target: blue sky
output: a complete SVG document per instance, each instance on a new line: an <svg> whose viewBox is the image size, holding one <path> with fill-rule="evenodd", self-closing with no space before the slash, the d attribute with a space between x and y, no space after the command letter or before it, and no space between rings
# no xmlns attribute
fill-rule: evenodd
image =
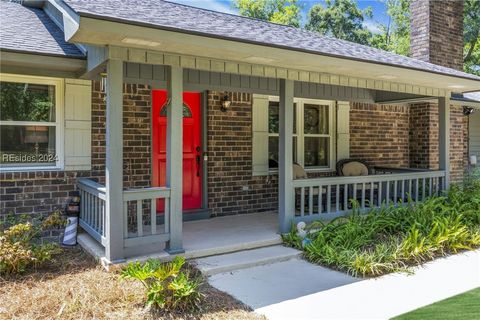
<svg viewBox="0 0 480 320"><path fill-rule="evenodd" d="M360 8L363 9L368 7L372 7L373 13L373 17L371 20L365 21L365 26L373 32L378 31L378 23L386 24L388 17L386 14L386 8L384 0L359 0L357 2ZM170 1L208 9L223 12L235 14L237 13L232 4L232 0L168 0ZM304 19L311 6L317 3L322 3L325 1L319 0L300 0L304 6L302 14L303 14Z"/></svg>

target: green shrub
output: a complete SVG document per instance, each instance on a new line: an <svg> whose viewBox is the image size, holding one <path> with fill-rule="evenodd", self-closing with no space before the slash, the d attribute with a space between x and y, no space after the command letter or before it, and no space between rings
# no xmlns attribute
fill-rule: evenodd
<svg viewBox="0 0 480 320"><path fill-rule="evenodd" d="M45 224L34 225L26 221L26 217L19 217L17 221L14 217L9 217L6 222L0 226L0 275L7 275L7 276L24 272L31 267L35 268L53 259L55 255L61 252L60 247L55 243L38 244L41 231L45 229Z"/></svg>
<svg viewBox="0 0 480 320"><path fill-rule="evenodd" d="M307 260L342 270L356 276L376 276L397 271L407 271L409 266L419 264L437 257L480 247L480 180L474 177L466 179L464 185L454 185L442 196L432 197L421 203L417 204L410 200L402 206L384 206L371 210L365 214L360 214L357 203L353 203L353 211L349 216L337 218L327 223L315 223L307 227L310 231L308 235L310 243L302 247L302 240L298 236L295 229L283 237L285 244L303 250Z"/></svg>
<svg viewBox="0 0 480 320"><path fill-rule="evenodd" d="M157 260L150 259L143 263L135 262L130 264L121 271L121 279L131 279L139 281L143 284L146 289L146 301L148 305L168 311L193 311L199 309L200 304L203 294L200 292L201 278L192 276L191 271L184 269L185 259L182 257L176 257L170 262L162 263Z"/></svg>

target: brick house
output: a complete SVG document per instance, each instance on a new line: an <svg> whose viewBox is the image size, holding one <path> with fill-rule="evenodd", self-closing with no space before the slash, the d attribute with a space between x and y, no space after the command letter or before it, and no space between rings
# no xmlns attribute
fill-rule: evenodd
<svg viewBox="0 0 480 320"><path fill-rule="evenodd" d="M461 181L470 155L480 152L479 116L464 117L464 106L480 107L478 98L467 93L480 90L480 78L462 72L462 2L415 1L412 5L412 59L293 28L162 1L104 1L101 7L86 1L66 0L62 1L25 1L21 4L1 2L1 74L2 90L0 196L0 215L30 213L45 215L64 206L71 196L80 195L82 199L80 223L86 234L100 245L106 264L165 248L169 253L185 252L183 221L252 213L274 216L280 232L288 231L292 222L331 218L349 212L349 199L357 199L362 209L386 203L405 201L409 197L417 202L448 187L450 181ZM338 162L353 158L369 168L368 175L339 176Z"/></svg>

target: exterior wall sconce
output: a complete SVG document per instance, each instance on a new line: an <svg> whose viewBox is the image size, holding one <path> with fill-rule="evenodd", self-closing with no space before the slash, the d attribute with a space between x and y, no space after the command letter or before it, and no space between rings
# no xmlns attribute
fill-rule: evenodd
<svg viewBox="0 0 480 320"><path fill-rule="evenodd" d="M468 116L474 113L475 109L471 107L465 106L463 106L463 115Z"/></svg>
<svg viewBox="0 0 480 320"><path fill-rule="evenodd" d="M231 102L229 96L226 94L225 93L221 100L221 106L220 110L223 112L227 112L231 105Z"/></svg>
<svg viewBox="0 0 480 320"><path fill-rule="evenodd" d="M106 90L107 82L107 74L106 72L102 72L101 74L100 72L100 78L101 76L100 83L100 91L104 94L103 100L105 101Z"/></svg>

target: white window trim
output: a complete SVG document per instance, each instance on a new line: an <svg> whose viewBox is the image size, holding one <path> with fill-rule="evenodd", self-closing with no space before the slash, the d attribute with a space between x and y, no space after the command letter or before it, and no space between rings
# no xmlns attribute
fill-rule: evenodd
<svg viewBox="0 0 480 320"><path fill-rule="evenodd" d="M64 79L56 78L10 74L0 73L0 81L9 82L26 83L30 83L47 85L51 85L55 86L55 122L15 121L13 125L31 125L54 126L56 127L55 134L55 144L57 159L55 166L6 166L0 166L0 172L23 171L41 171L46 170L50 171L63 170L64 166ZM5 125L12 125L12 121L0 121L0 126Z"/></svg>
<svg viewBox="0 0 480 320"><path fill-rule="evenodd" d="M294 98L294 103L296 103L296 126L297 132L292 135L297 138L297 162L308 172L328 172L335 170L336 162L336 124L335 120L336 106L336 101L302 98ZM306 136L325 137L330 137L329 150L330 158L328 167L311 167L305 168L304 163L304 140L305 136L304 131L304 104L307 103L312 104L329 105L329 135L322 134L308 135ZM275 96L268 96L268 101L279 102L279 97ZM269 169L269 173L278 173L278 169ZM268 133L268 137L279 136L279 134L273 133Z"/></svg>

